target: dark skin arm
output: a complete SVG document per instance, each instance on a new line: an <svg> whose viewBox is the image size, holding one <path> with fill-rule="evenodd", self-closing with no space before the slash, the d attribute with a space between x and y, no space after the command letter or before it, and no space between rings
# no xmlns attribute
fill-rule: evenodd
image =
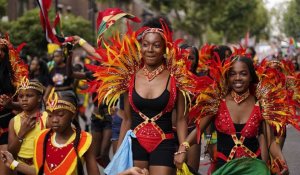
<svg viewBox="0 0 300 175"><path fill-rule="evenodd" d="M95 154L93 154L94 145L92 143L91 145L87 151L84 156L86 163L86 168L89 175L100 175L100 174L97 164Z"/></svg>
<svg viewBox="0 0 300 175"><path fill-rule="evenodd" d="M287 164L282 152L280 145L276 142L273 129L272 129L268 123L265 123L264 128L265 126L264 134L267 139L266 139L268 154L270 153L270 155L273 159L278 159L283 162L282 163L286 165ZM282 175L288 175L289 173L288 167L287 166L282 169L280 169Z"/></svg>
<svg viewBox="0 0 300 175"><path fill-rule="evenodd" d="M184 114L185 108L184 96L183 95L180 91L177 91L177 96L176 111L176 123L177 133L180 145L184 141L187 135L187 124L186 119Z"/></svg>
<svg viewBox="0 0 300 175"><path fill-rule="evenodd" d="M121 144L125 136L126 132L130 129L132 121L131 110L130 103L129 105L128 93L125 93L124 96L124 113L125 111L123 118L121 126L119 139L118 141L118 145L117 147L118 149Z"/></svg>
<svg viewBox="0 0 300 175"><path fill-rule="evenodd" d="M174 162L177 168L181 169L182 165L186 159L186 153L182 153L174 156ZM188 137L184 140L190 144L190 146L191 146L197 143L197 130L196 128L187 136ZM203 117L201 120L200 124L199 128L200 126L201 133L203 132L205 128L209 125L214 117ZM183 146L181 144L177 152L184 151L187 149Z"/></svg>
<svg viewBox="0 0 300 175"><path fill-rule="evenodd" d="M14 109L19 110L21 109L19 104L18 102L14 102L12 99L12 98L5 94L1 94L3 95L0 95L0 106L3 106L8 109Z"/></svg>
<svg viewBox="0 0 300 175"><path fill-rule="evenodd" d="M266 130L266 126L265 128L266 124L264 120L263 122L262 122L260 127L262 132L258 134L260 135L259 136L258 139L261 151L261 156L263 161L268 162L269 158L268 150L267 147L268 147L267 145L266 134L265 136Z"/></svg>
<svg viewBox="0 0 300 175"><path fill-rule="evenodd" d="M19 163L17 167L14 169L17 171L27 175L34 175L36 174L35 169L36 168L27 165L23 163ZM7 151L1 151L1 158L4 163L7 167L10 167L11 164L14 160L13 156L12 155L12 154Z"/></svg>
<svg viewBox="0 0 300 175"><path fill-rule="evenodd" d="M101 59L100 55L96 52L95 48L92 46L87 42L86 42L80 46L90 55L96 58ZM77 35L73 36L74 41L73 44L79 44L79 40L82 39L78 36Z"/></svg>
<svg viewBox="0 0 300 175"><path fill-rule="evenodd" d="M70 53L67 58L66 65L67 76L72 77L78 79L84 79L86 78L86 74L83 72L74 72L72 68L72 53Z"/></svg>
<svg viewBox="0 0 300 175"><path fill-rule="evenodd" d="M31 116L22 119L21 124L20 130L17 136L16 132L15 134L14 125L14 119L11 120L9 124L9 129L8 146L8 151L12 153L15 157L18 153L22 144L23 143L19 141L19 138L24 139L27 133L34 128L36 123L36 119L35 116Z"/></svg>

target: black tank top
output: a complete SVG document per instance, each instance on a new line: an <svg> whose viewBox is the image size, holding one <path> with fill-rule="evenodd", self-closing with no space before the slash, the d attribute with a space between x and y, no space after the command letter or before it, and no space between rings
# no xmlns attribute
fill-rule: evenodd
<svg viewBox="0 0 300 175"><path fill-rule="evenodd" d="M159 97L152 99L146 99L142 97L136 92L135 87L133 89L132 96L132 100L137 109L148 117L151 118L163 111L164 109L167 105L170 97L170 93L167 88L169 83L170 77L169 75L165 90L163 92ZM171 133L172 131L172 112L167 112L159 118L156 122L157 125L166 133ZM133 109L131 113L133 118L132 121L131 129L133 129L141 123L145 121L141 118L139 114L138 115Z"/></svg>

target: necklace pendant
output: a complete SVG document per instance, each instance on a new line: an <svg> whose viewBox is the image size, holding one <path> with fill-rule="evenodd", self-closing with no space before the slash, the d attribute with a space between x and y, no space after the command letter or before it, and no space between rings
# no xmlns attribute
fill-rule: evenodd
<svg viewBox="0 0 300 175"><path fill-rule="evenodd" d="M151 81L156 77L163 72L165 68L164 64L160 65L159 67L152 71L150 72L144 65L143 70L144 76L146 76L146 77L149 82Z"/></svg>
<svg viewBox="0 0 300 175"><path fill-rule="evenodd" d="M244 94L240 95L236 93L236 92L232 90L231 93L231 95L234 100L237 104L239 104L245 100L250 96L250 93L249 88Z"/></svg>

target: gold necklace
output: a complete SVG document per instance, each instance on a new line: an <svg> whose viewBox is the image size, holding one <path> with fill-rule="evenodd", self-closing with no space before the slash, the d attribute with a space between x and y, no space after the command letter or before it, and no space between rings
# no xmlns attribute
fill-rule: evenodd
<svg viewBox="0 0 300 175"><path fill-rule="evenodd" d="M241 95L237 94L234 90L231 91L231 95L234 100L237 104L239 104L245 100L249 97L250 93L249 88L245 93Z"/></svg>
<svg viewBox="0 0 300 175"><path fill-rule="evenodd" d="M145 76L146 76L148 81L150 82L151 81L157 76L161 73L162 73L165 68L164 64L162 64L154 70L150 72L146 67L145 65L143 68L143 72Z"/></svg>
<svg viewBox="0 0 300 175"><path fill-rule="evenodd" d="M69 139L68 138L67 142L62 144L58 143L57 144L56 138L56 134L55 131L51 138L51 142L54 147L61 148L66 146L72 142L75 138L76 133L74 131L73 133Z"/></svg>

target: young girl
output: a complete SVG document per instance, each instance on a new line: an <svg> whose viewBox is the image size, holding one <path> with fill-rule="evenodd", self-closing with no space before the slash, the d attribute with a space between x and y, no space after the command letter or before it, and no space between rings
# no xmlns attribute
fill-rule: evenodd
<svg viewBox="0 0 300 175"><path fill-rule="evenodd" d="M12 119L10 122L9 127L8 150L16 157L18 161L22 162L30 166L33 166L33 162L34 142L36 138L41 132L45 127L46 123L47 113L45 112L41 112L41 109L40 109L42 101L43 88L42 84L37 81L30 81L26 78L23 78L22 82L18 88L17 92L18 94L18 100L23 111Z"/></svg>
<svg viewBox="0 0 300 175"><path fill-rule="evenodd" d="M35 168L29 167L25 164L15 161L9 152L1 151L2 159L6 165L12 169L15 169L25 174L36 174L43 175L41 174L49 175L47 174L56 175L69 175L74 174L83 175L82 157L86 162L86 167L88 174L99 175L99 171L96 162L95 157L93 154L91 145L92 139L91 135L86 132L80 130L78 122L74 122L75 128L72 127L72 122L77 112L76 104L76 98L74 93L65 91L61 91L57 93L52 89L47 102L48 122L51 129L44 130L38 137L35 143L34 158L34 162Z"/></svg>

